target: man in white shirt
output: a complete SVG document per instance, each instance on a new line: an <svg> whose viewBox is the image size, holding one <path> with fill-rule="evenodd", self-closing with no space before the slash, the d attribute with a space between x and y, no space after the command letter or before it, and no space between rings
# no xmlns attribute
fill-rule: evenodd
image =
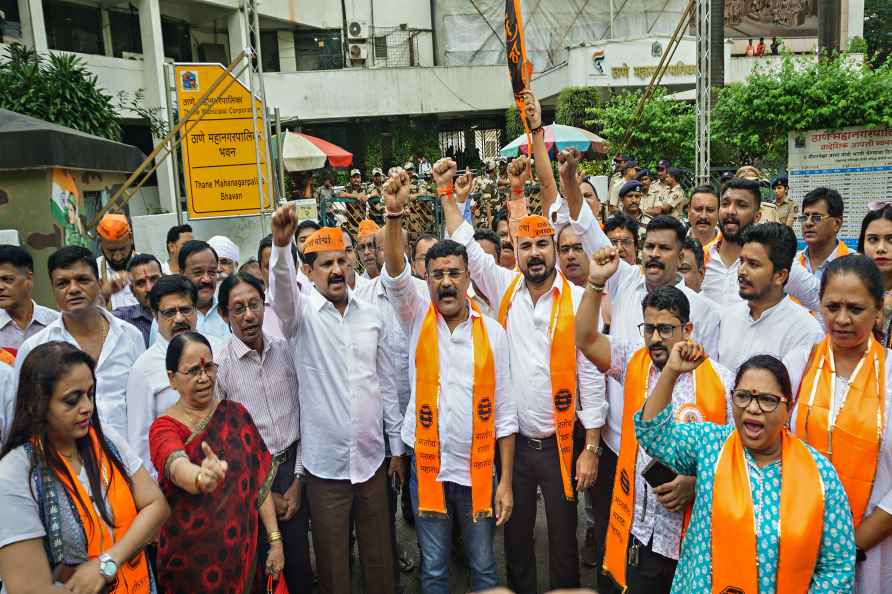
<svg viewBox="0 0 892 594"><path fill-rule="evenodd" d="M375 222L370 219L365 219L359 222L357 234L357 240L356 251L364 270L361 276L370 280L375 278L380 274L383 264L383 247L379 238L379 227Z"/></svg>
<svg viewBox="0 0 892 594"><path fill-rule="evenodd" d="M747 228L759 222L761 198L760 187L757 181L741 178L731 178L722 188L719 209L719 226L722 236L705 252L706 270L701 290L703 295L718 305L723 307L741 303L743 299L740 295L737 279L740 265L741 244L740 239ZM803 306L812 311L818 311L820 306L819 285L817 279L800 265L794 264L789 270L786 292L798 299Z"/></svg>
<svg viewBox="0 0 892 594"><path fill-rule="evenodd" d="M139 303L131 291L127 271L127 265L130 259L135 252L131 228L128 221L124 215L111 213L104 215L97 226L97 232L101 254L96 260L100 278L102 295L111 310Z"/></svg>
<svg viewBox="0 0 892 594"><path fill-rule="evenodd" d="M402 428L403 441L414 450L410 488L416 516L415 525L422 554L421 583L426 594L448 594L452 522L449 516L459 519L470 574L470 591L480 591L497 586L499 579L493 544L495 527L508 521L513 507L512 477L517 414L509 389L509 358L507 338L500 324L469 305L467 294L470 284L467 253L463 245L447 239L434 245L426 254L427 285L424 292L418 290L405 259L402 222L411 185L408 176L402 171L386 182L383 195L386 221L384 245L385 271L379 276L390 297L390 301L407 335L411 336L408 363L411 397ZM502 472L497 488L493 488L496 443L501 456Z"/></svg>
<svg viewBox="0 0 892 594"><path fill-rule="evenodd" d="M350 592L349 543L351 508L355 519L365 586L369 592L395 592L391 546L381 546L381 539L388 539L391 528L388 516L387 475L405 476L404 446L400 437L401 421L397 397L393 390L383 390L380 378L393 373L393 358L384 340L384 322L378 306L360 298L348 287L345 275L348 264L343 235L338 228L324 228L312 234L304 244L304 262L314 286L308 293L298 289L289 246L298 224L293 208L285 205L272 218L273 241L272 271L275 278L273 305L281 323L284 336L293 344L301 396L301 443L308 488L320 591L340 594ZM384 432L389 442L392 455L388 469L384 468Z"/></svg>
<svg viewBox="0 0 892 594"><path fill-rule="evenodd" d="M158 336L153 344L135 361L128 377L126 392L127 436L128 444L142 459L149 473L157 478L157 471L151 463L148 435L152 422L179 399L179 395L171 385L166 369L165 360L168 345L175 335L195 330L197 325L197 291L193 283L181 275L165 275L156 282L149 293L149 302L158 331ZM223 345L216 337L208 336L214 357L218 358Z"/></svg>
<svg viewBox="0 0 892 594"><path fill-rule="evenodd" d="M471 278L492 301L501 321L507 328L511 365L511 392L517 401L519 428L514 466L515 510L505 529L505 547L509 588L524 594L537 591L535 551L531 536L536 518L537 488L541 489L548 513L550 586L554 588L579 587L579 557L576 538L577 512L575 494L586 490L595 479L601 427L604 423L605 409L603 377L566 336L562 325L571 321L584 290L569 283L556 267L558 258L553 229L545 217L531 216L520 220L516 239L519 273L502 267L473 240L473 231L448 193L457 166L447 158L434 164L433 174L439 191L448 192L442 202L448 235L467 248ZM566 418L574 412L585 431L585 449L574 457L572 434L575 419ZM509 171L513 191L523 187L526 174L526 158L520 158ZM541 169L538 151L535 159L542 186L557 194L547 155ZM457 183L459 193L470 190L470 179L464 175ZM535 134L533 147L545 151L542 134ZM572 382L561 372L572 373Z"/></svg>
<svg viewBox="0 0 892 594"><path fill-rule="evenodd" d="M37 304L32 298L33 284L33 259L23 247L11 245L0 245L0 349L4 349L14 357L18 349L24 341L39 332L55 320L59 314L55 311Z"/></svg>
<svg viewBox="0 0 892 594"><path fill-rule="evenodd" d="M632 495L625 486L609 485L607 492L598 494L611 500L610 512L599 538L607 540L603 566L614 581L633 593L669 594L680 551L683 511L693 502L695 477L678 475L673 479L653 488L641 475L652 459L639 447L631 426L631 416L639 409L654 386L675 344L690 340L693 328L688 298L678 287L662 287L648 293L642 302L644 346L639 339L631 343L600 333L597 323L603 290L609 278L616 272L620 261L616 248L605 248L594 254L590 280L577 316L576 327L577 344L599 368L625 387L622 442L618 457L621 476L634 476ZM672 411L681 422L704 421L723 424L732 419L728 389L734 384L731 371L711 361L709 366L684 375L685 380L676 384L672 399Z"/></svg>
<svg viewBox="0 0 892 594"><path fill-rule="evenodd" d="M796 239L791 228L779 223L765 223L747 228L741 239L742 247L740 255L739 276L740 296L744 301L729 308L723 313L718 361L733 371L754 354L768 354L781 358L798 346L815 344L825 336L820 324L807 310L793 302L784 292L796 251Z"/></svg>
<svg viewBox="0 0 892 594"><path fill-rule="evenodd" d="M702 185L697 187L692 191L688 213L688 219L690 223L690 236L696 238L701 244L707 251L720 236L717 228L719 205L719 197L711 185Z"/></svg>
<svg viewBox="0 0 892 594"><path fill-rule="evenodd" d="M25 359L32 349L41 344L58 340L70 343L89 354L96 362L95 374L96 378L95 401L101 423L123 435L127 431L126 388L129 374L136 360L145 350L143 337L136 327L111 315L106 309L95 306L100 293L99 274L95 260L89 250L79 246L66 246L52 254L48 261L49 276L61 316L43 330L23 343L16 356L16 378ZM5 409L11 411L10 402Z"/></svg>
<svg viewBox="0 0 892 594"><path fill-rule="evenodd" d="M168 230L166 240L166 249L168 256L168 260L162 264L162 270L163 274L179 274L178 257L179 251L186 242L194 239L192 228L189 224L174 225Z"/></svg>
<svg viewBox="0 0 892 594"><path fill-rule="evenodd" d="M834 189L819 187L807 193L802 200L802 215L796 218L802 224L802 236L807 246L797 256L796 261L815 276L820 282L827 264L837 258L850 254L850 249L837 237L843 223L844 203L842 196Z"/></svg>

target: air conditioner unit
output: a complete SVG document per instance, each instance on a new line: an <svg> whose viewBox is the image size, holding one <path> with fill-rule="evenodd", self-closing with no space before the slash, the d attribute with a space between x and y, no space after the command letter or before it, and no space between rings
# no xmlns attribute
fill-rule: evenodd
<svg viewBox="0 0 892 594"><path fill-rule="evenodd" d="M134 52L122 51L122 58L127 60L131 60L142 61L144 60L143 54Z"/></svg>
<svg viewBox="0 0 892 594"><path fill-rule="evenodd" d="M352 61L363 61L367 60L368 54L368 45L363 43L351 43L348 48L349 58Z"/></svg>
<svg viewBox="0 0 892 594"><path fill-rule="evenodd" d="M363 21L351 21L348 26L347 31L348 40L356 40L367 39L369 35L368 34L369 27L367 22Z"/></svg>

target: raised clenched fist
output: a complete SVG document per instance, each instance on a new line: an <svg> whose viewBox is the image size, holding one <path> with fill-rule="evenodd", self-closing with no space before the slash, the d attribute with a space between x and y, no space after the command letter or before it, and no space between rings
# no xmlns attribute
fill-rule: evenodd
<svg viewBox="0 0 892 594"><path fill-rule="evenodd" d="M408 174L401 168L397 168L383 186L382 198L387 212L398 213L403 210L408 201L411 189L411 180Z"/></svg>
<svg viewBox="0 0 892 594"><path fill-rule="evenodd" d="M528 126L532 129L540 127L542 125L541 112L541 105L531 91L528 90L523 92L524 105Z"/></svg>
<svg viewBox="0 0 892 594"><path fill-rule="evenodd" d="M457 178L455 182L455 193L456 201L464 204L474 185L474 177L471 171L466 169L465 173Z"/></svg>
<svg viewBox="0 0 892 594"><path fill-rule="evenodd" d="M520 155L509 163L507 168L507 172L510 184L512 188L523 188L524 184L529 180L530 163L530 159L524 155Z"/></svg>
<svg viewBox="0 0 892 594"><path fill-rule="evenodd" d="M271 222L273 239L275 244L280 247L287 246L292 241L298 225L298 219L293 205L285 205L278 208L274 214Z"/></svg>
<svg viewBox="0 0 892 594"><path fill-rule="evenodd" d="M438 188L442 188L449 187L452 183L457 171L457 165L455 161L449 158L444 158L437 161L432 168L432 176Z"/></svg>
<svg viewBox="0 0 892 594"><path fill-rule="evenodd" d="M612 247L597 250L592 256L590 267L589 282L599 286L604 286L607 282L616 272L618 268L620 259L616 248Z"/></svg>

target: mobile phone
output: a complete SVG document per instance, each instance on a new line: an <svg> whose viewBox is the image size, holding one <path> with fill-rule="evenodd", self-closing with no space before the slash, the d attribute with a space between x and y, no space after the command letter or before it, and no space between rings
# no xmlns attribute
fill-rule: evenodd
<svg viewBox="0 0 892 594"><path fill-rule="evenodd" d="M672 481L677 477L677 473L667 466L653 458L650 463L647 464L642 472L642 476L651 487L655 488L659 486Z"/></svg>

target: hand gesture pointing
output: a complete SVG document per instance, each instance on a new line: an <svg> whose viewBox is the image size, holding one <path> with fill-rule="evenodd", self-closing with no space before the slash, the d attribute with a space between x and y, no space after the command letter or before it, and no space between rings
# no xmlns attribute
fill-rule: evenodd
<svg viewBox="0 0 892 594"><path fill-rule="evenodd" d="M201 463L200 477L197 481L198 488L204 493L208 493L213 492L224 479L228 470L228 465L226 461L220 460L206 442L202 442L201 446L206 458Z"/></svg>

